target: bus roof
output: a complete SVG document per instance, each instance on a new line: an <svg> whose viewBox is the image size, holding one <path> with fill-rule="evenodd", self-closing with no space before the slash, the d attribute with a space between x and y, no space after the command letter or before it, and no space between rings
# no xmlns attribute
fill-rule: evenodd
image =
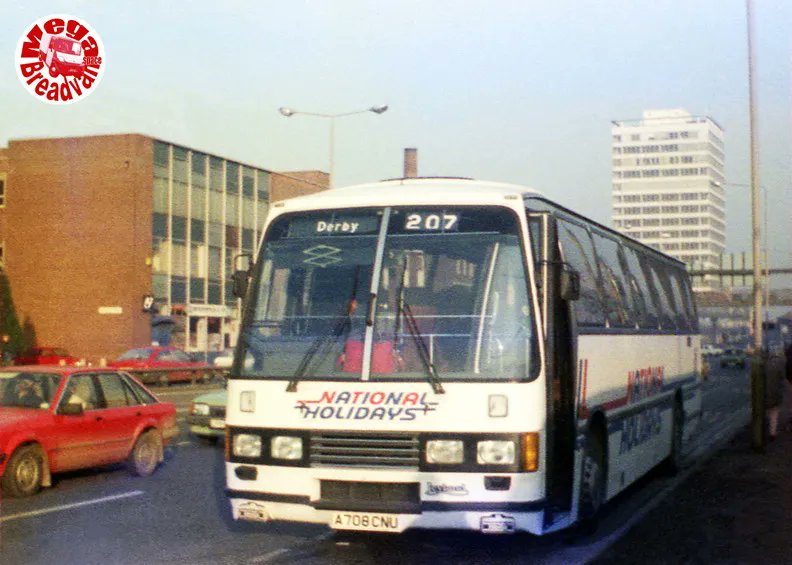
<svg viewBox="0 0 792 565"><path fill-rule="evenodd" d="M272 208L287 210L341 208L395 205L441 205L445 204L460 205L513 205L517 201L521 205L524 198L528 196L542 196L539 192L527 187L512 184L480 181L463 178L434 178L404 178L331 189L274 203Z"/></svg>

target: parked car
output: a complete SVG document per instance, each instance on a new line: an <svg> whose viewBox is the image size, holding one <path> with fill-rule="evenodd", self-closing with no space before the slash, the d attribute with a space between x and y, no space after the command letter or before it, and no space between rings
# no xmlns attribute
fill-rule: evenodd
<svg viewBox="0 0 792 565"><path fill-rule="evenodd" d="M702 347L702 353L706 356L717 356L722 355L724 350L720 347L710 344L704 344Z"/></svg>
<svg viewBox="0 0 792 565"><path fill-rule="evenodd" d="M133 370L143 383L156 383L164 385L168 385L173 382L194 381L198 380L207 381L211 378L211 372L203 369L207 368L204 363L191 360L188 354L178 348L167 346L150 346L130 349L107 365L119 369ZM178 368L184 368L184 371L177 371ZM158 369L170 369L163 371Z"/></svg>
<svg viewBox="0 0 792 565"><path fill-rule="evenodd" d="M229 368L232 366L234 358L234 349L226 349L214 358L213 363L214 366L220 368ZM245 367L249 368L253 366L253 356L247 352L245 359Z"/></svg>
<svg viewBox="0 0 792 565"><path fill-rule="evenodd" d="M178 434L175 404L160 401L134 378L123 372L105 369L49 366L29 367L7 367L0 369L0 483L5 496L19 497L33 495L41 489L52 485L52 475L61 472L125 462L132 473L141 476L151 475L163 460L164 447Z"/></svg>
<svg viewBox="0 0 792 565"><path fill-rule="evenodd" d="M213 365L217 367L224 368L231 368L233 361L233 349L225 349L218 355L213 359Z"/></svg>
<svg viewBox="0 0 792 565"><path fill-rule="evenodd" d="M72 356L64 349L59 347L39 346L30 349L14 359L14 365L75 365L79 360Z"/></svg>
<svg viewBox="0 0 792 565"><path fill-rule="evenodd" d="M188 421L191 433L213 443L224 436L227 395L226 389L218 389L199 395L191 402L188 413Z"/></svg>
<svg viewBox="0 0 792 565"><path fill-rule="evenodd" d="M720 357L720 364L721 368L732 367L745 368L746 364L746 356L744 350L735 348L729 348L724 350L724 352Z"/></svg>

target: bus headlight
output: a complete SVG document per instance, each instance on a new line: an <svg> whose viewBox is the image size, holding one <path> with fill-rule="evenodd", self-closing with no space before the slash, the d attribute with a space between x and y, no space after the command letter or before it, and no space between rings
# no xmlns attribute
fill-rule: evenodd
<svg viewBox="0 0 792 565"><path fill-rule="evenodd" d="M275 436L271 438L270 452L273 459L292 460L301 460L303 457L303 445L302 438L291 436Z"/></svg>
<svg viewBox="0 0 792 565"><path fill-rule="evenodd" d="M258 457L261 455L262 443L260 436L253 434L237 434L233 436L233 455L243 457Z"/></svg>
<svg viewBox="0 0 792 565"><path fill-rule="evenodd" d="M477 445L477 463L487 465L510 465L515 463L515 444L513 441L491 440L479 441Z"/></svg>
<svg viewBox="0 0 792 565"><path fill-rule="evenodd" d="M463 462L464 456L464 446L462 440L430 440L426 442L426 462L436 464L458 464Z"/></svg>

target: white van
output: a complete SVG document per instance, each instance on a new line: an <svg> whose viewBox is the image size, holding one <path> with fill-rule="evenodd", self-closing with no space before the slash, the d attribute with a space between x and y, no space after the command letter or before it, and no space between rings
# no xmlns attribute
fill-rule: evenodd
<svg viewBox="0 0 792 565"><path fill-rule="evenodd" d="M66 36L44 34L41 41L39 49L39 59L44 62L48 69L51 77L55 77L60 74L78 76L82 75L85 69L83 46L78 42Z"/></svg>

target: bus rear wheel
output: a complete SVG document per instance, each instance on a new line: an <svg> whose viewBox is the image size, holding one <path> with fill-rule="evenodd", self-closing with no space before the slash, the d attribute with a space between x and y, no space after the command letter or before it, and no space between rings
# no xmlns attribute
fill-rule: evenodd
<svg viewBox="0 0 792 565"><path fill-rule="evenodd" d="M605 460L605 448L601 435L590 431L587 436L586 444L584 449L578 513L581 525L587 530L593 531L596 527L596 519L605 498L605 475L606 471Z"/></svg>

